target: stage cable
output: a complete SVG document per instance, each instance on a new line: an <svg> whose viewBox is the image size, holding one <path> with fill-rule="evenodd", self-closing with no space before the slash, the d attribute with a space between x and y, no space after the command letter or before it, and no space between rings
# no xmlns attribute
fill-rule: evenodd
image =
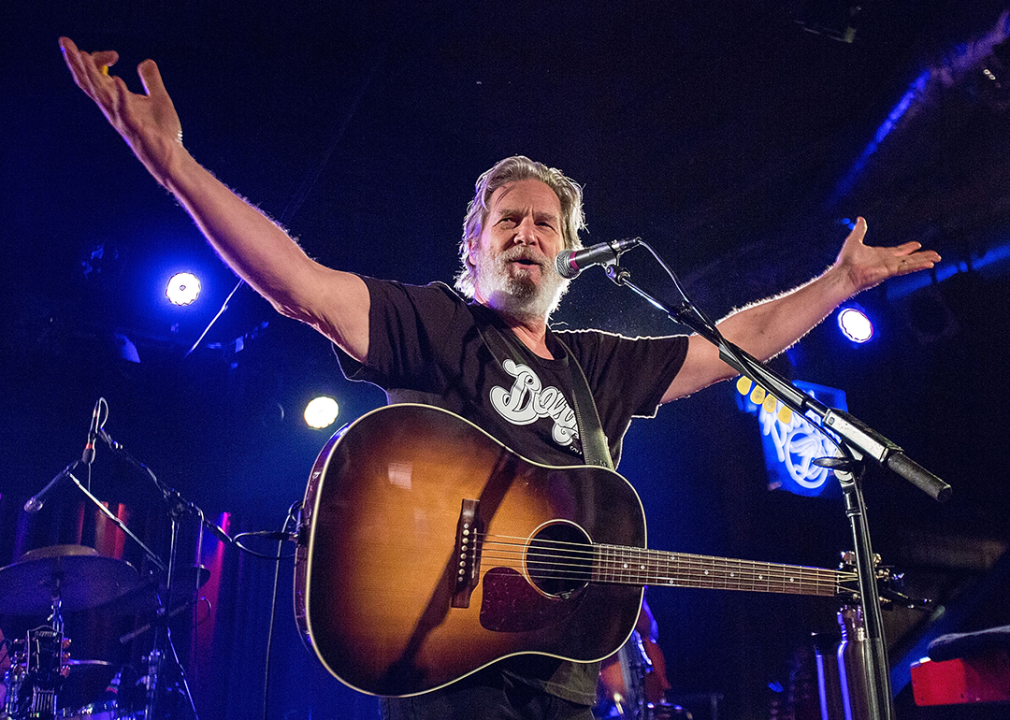
<svg viewBox="0 0 1010 720"><path fill-rule="evenodd" d="M275 564L271 604L266 643L263 694L263 720L269 720L269 693L271 669L271 655L277 607L280 568L283 558L282 554L283 544L288 538L281 537L278 541L277 551L274 560ZM302 502L298 500L289 507L281 532L282 535L289 533L289 527L293 520L297 529Z"/></svg>

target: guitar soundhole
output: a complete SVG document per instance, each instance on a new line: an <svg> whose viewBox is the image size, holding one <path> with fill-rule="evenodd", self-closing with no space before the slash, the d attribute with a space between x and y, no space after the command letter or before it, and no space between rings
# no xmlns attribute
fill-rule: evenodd
<svg viewBox="0 0 1010 720"><path fill-rule="evenodd" d="M531 582L542 592L551 596L567 597L574 591L586 585L591 578L593 552L590 538L577 526L563 521L543 527L531 540L526 551L526 572Z"/></svg>

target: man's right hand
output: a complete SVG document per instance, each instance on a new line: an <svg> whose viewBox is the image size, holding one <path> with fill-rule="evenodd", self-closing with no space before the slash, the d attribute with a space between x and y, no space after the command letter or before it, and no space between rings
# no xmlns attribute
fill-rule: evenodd
<svg viewBox="0 0 1010 720"><path fill-rule="evenodd" d="M138 66L138 73L142 81L146 94L131 93L122 78L109 74L108 69L118 61L119 57L116 51L82 52L70 38L62 37L60 43L64 58L77 85L97 104L111 124L127 142L144 165L160 183L164 184L173 158L183 150L181 124L171 99L166 90L156 63L147 59Z"/></svg>
<svg viewBox="0 0 1010 720"><path fill-rule="evenodd" d="M177 198L224 261L281 313L311 325L360 362L364 362L368 351L370 298L365 283L356 275L327 268L310 259L280 226L228 188L194 160L182 145L180 121L154 62L147 59L137 68L147 94L132 94L122 79L108 74L108 68L119 59L115 51L82 53L69 38L60 38L60 46L76 83L99 107L152 175Z"/></svg>

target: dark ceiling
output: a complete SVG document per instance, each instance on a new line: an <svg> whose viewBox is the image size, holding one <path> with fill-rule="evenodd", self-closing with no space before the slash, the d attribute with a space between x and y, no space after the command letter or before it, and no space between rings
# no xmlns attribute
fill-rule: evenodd
<svg viewBox="0 0 1010 720"><path fill-rule="evenodd" d="M302 402L320 389L338 395L347 421L383 402L379 392L344 382L326 343L242 288L193 354L185 356L234 288L235 279L209 251L187 217L151 179L68 76L56 42L66 34L86 50L116 48L123 58L114 70L138 90L134 66L149 56L157 60L183 122L186 144L197 159L292 231L310 254L335 267L413 282L451 279L459 230L475 178L500 157L522 153L560 168L584 184L591 242L640 234L680 273L694 299L713 315L799 283L828 266L846 233L846 219L866 215L873 244L919 239L944 254L945 265L919 289L893 282L859 299L878 319L881 335L863 351L839 345L826 327L778 363L785 372L847 390L851 408L955 485L956 504L940 512L891 480L878 499L893 541L913 526L1006 542L1005 463L1008 387L1005 371L1010 184L1007 180L1010 58L998 44L1007 37L1005 2L975 1L728 0L723 2L314 3L14 0L0 5L0 127L5 138L0 184L5 272L3 283L4 433L0 448L10 470L0 481L6 516L78 452L93 403L103 395L112 407L107 429L209 510L239 510L280 521L325 437L303 429L298 419ZM665 320L597 275L588 272L576 282L557 320L633 333L668 331ZM722 401L691 398L628 437L649 462L668 463L660 449L669 436L715 433L701 410ZM191 267L203 275L205 292L194 306L174 311L160 294L169 273ZM645 258L625 256L647 282L654 277ZM140 364L121 359L126 340L137 348Z"/></svg>
<svg viewBox="0 0 1010 720"><path fill-rule="evenodd" d="M415 282L452 278L460 224L475 176L504 155L522 153L562 168L585 185L590 242L640 234L682 275L694 299L713 316L806 279L830 263L846 231L845 218L866 215L872 243L920 239L978 279L1000 271L976 261L1005 244L1010 196L1005 178L1007 101L998 88L1005 66L993 63L994 45L1006 37L1004 8L997 2L867 2L857 7L835 0L796 2L508 4L123 3L91 1L77 3L6 3L2 33L5 148L2 181L8 276L8 350L39 373L57 356L72 364L57 374L67 379L89 362L101 363L91 346L133 342L143 362L131 371L157 384L158 372L187 372L198 364L280 362L273 383L301 383L283 373L297 367L306 354L283 351L296 343L316 362L328 362L324 343L279 317L244 287L192 356L181 359L213 318L235 283L179 209L148 176L65 72L55 38L67 33L85 49L116 48L123 57L116 69L136 89L135 65L147 56L157 59L183 120L186 144L200 161L297 235L309 253L332 266ZM666 322L597 275L585 274L556 319L632 333L667 331ZM189 266L204 274L204 295L192 308L173 312L160 291L169 273ZM234 341L267 321L271 325L233 359ZM893 306L893 287L866 294ZM1000 76L993 82L982 74L991 65Z"/></svg>

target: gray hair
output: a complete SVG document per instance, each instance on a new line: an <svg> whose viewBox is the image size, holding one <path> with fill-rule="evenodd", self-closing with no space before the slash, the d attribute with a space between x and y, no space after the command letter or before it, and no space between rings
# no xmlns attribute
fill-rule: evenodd
<svg viewBox="0 0 1010 720"><path fill-rule="evenodd" d="M582 245L577 232L586 229L581 186L566 176L559 170L531 160L524 156L513 156L500 161L480 176L475 185L475 194L469 205L464 222L462 239L459 248L462 267L455 279L455 286L467 299L474 296L476 271L470 260L470 242L478 240L488 215L490 199L497 189L509 183L530 179L536 179L548 185L559 198L561 209L561 230L565 249L580 249Z"/></svg>

